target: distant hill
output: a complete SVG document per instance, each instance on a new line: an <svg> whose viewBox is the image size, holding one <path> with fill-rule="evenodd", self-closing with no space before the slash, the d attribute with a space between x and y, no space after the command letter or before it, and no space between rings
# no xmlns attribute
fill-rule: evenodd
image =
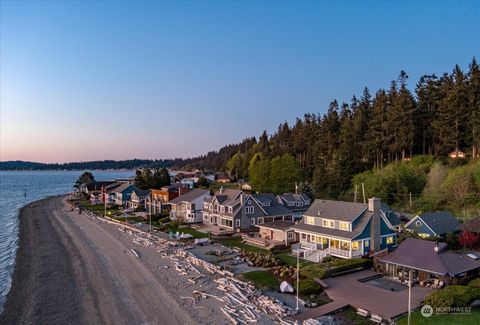
<svg viewBox="0 0 480 325"><path fill-rule="evenodd" d="M73 162L60 164L56 163L42 163L26 161L10 161L0 162L0 170L91 170L98 169L102 170L111 169L132 169L145 167L152 168L170 167L183 164L184 159L162 160L133 159L131 160L122 160L118 161L114 160L92 161L82 162Z"/></svg>

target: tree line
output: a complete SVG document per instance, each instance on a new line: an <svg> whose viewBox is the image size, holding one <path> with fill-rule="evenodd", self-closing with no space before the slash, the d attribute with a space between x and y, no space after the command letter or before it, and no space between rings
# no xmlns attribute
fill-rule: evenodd
<svg viewBox="0 0 480 325"><path fill-rule="evenodd" d="M349 103L339 103L336 99L331 102L325 114L305 114L303 119L298 118L292 127L287 122L280 124L275 133L269 136L265 130L258 139L250 138L237 145L237 149L227 161L224 157L217 157L215 166L222 166L235 178L250 178L255 185L262 189L270 187L258 183L258 175L266 178L269 161L289 155L295 158L301 169L301 178L312 185L316 196L337 198L351 188L353 176L370 169L378 170L390 162L410 160L414 155L430 155L434 157L446 157L453 151L464 151L471 157L478 157L480 145L480 69L474 57L465 73L457 64L451 73L445 73L438 78L435 74L422 76L416 84L414 92L407 88L408 74L402 70L398 77L390 83L389 87L377 90L374 94L366 87L359 99L354 95ZM293 166L292 174L298 173Z"/></svg>

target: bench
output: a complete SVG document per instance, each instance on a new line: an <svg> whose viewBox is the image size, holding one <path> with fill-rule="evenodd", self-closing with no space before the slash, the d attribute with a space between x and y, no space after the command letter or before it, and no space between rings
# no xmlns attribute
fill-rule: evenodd
<svg viewBox="0 0 480 325"><path fill-rule="evenodd" d="M371 321L375 323L380 324L382 321L382 317L378 316L379 315L372 314L370 318L370 322Z"/></svg>
<svg viewBox="0 0 480 325"><path fill-rule="evenodd" d="M356 312L359 315L363 317L368 317L369 313L368 311L360 308L358 308Z"/></svg>

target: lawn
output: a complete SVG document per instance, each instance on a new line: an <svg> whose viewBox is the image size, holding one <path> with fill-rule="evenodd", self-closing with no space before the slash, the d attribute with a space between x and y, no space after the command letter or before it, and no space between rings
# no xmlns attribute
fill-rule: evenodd
<svg viewBox="0 0 480 325"><path fill-rule="evenodd" d="M253 271L251 272L243 273L242 276L245 280L248 280L254 282L255 286L262 289L278 289L279 287L279 282L270 272L266 271Z"/></svg>
<svg viewBox="0 0 480 325"><path fill-rule="evenodd" d="M242 242L242 238L240 237L230 237L232 238L228 238L219 240L220 243L225 246L230 247L236 247L244 250L251 251L258 253L268 253L268 250L262 248L247 244Z"/></svg>
<svg viewBox="0 0 480 325"><path fill-rule="evenodd" d="M454 314L446 315L433 315L429 318L422 316L419 310L416 311L411 314L411 324L434 325L454 325L458 324L467 325L476 325L480 324L480 309L471 309L471 313L466 315L459 315L461 314L453 315ZM408 316L406 315L396 321L396 324L403 325L408 323Z"/></svg>
<svg viewBox="0 0 480 325"><path fill-rule="evenodd" d="M92 205L89 200L83 200L78 203L80 207L84 208L88 210L103 216L105 212L105 208L103 204L96 205ZM107 207L106 211L108 216L113 216L117 214L119 212L117 207Z"/></svg>
<svg viewBox="0 0 480 325"><path fill-rule="evenodd" d="M170 230L175 233L178 231L180 233L186 233L190 234L195 238L208 238L208 235L204 233L198 231L194 229L188 227L186 228L171 227L166 231Z"/></svg>
<svg viewBox="0 0 480 325"><path fill-rule="evenodd" d="M290 252L283 252L275 254L275 256L287 265L296 267L297 263L297 259L296 257L291 255ZM300 266L306 266L313 263L314 262L307 261L303 259L300 259Z"/></svg>

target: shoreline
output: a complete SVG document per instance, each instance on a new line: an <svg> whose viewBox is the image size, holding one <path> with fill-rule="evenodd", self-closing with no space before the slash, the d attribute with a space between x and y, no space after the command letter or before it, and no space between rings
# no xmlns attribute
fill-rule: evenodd
<svg viewBox="0 0 480 325"><path fill-rule="evenodd" d="M125 254L133 245L130 240L112 231L113 227L96 222L84 216L65 211L63 200L64 196L54 196L30 203L19 210L19 234L15 265L10 289L0 319L1 324L37 323L60 324L111 323L120 324L143 323L169 324L176 323L192 324L197 323L227 323L218 317L213 301L206 301L206 306L193 312L189 311L189 302L181 303L181 279L163 273L155 256L160 255L151 248L139 249L135 246L142 255L142 259L137 259L131 254Z"/></svg>

